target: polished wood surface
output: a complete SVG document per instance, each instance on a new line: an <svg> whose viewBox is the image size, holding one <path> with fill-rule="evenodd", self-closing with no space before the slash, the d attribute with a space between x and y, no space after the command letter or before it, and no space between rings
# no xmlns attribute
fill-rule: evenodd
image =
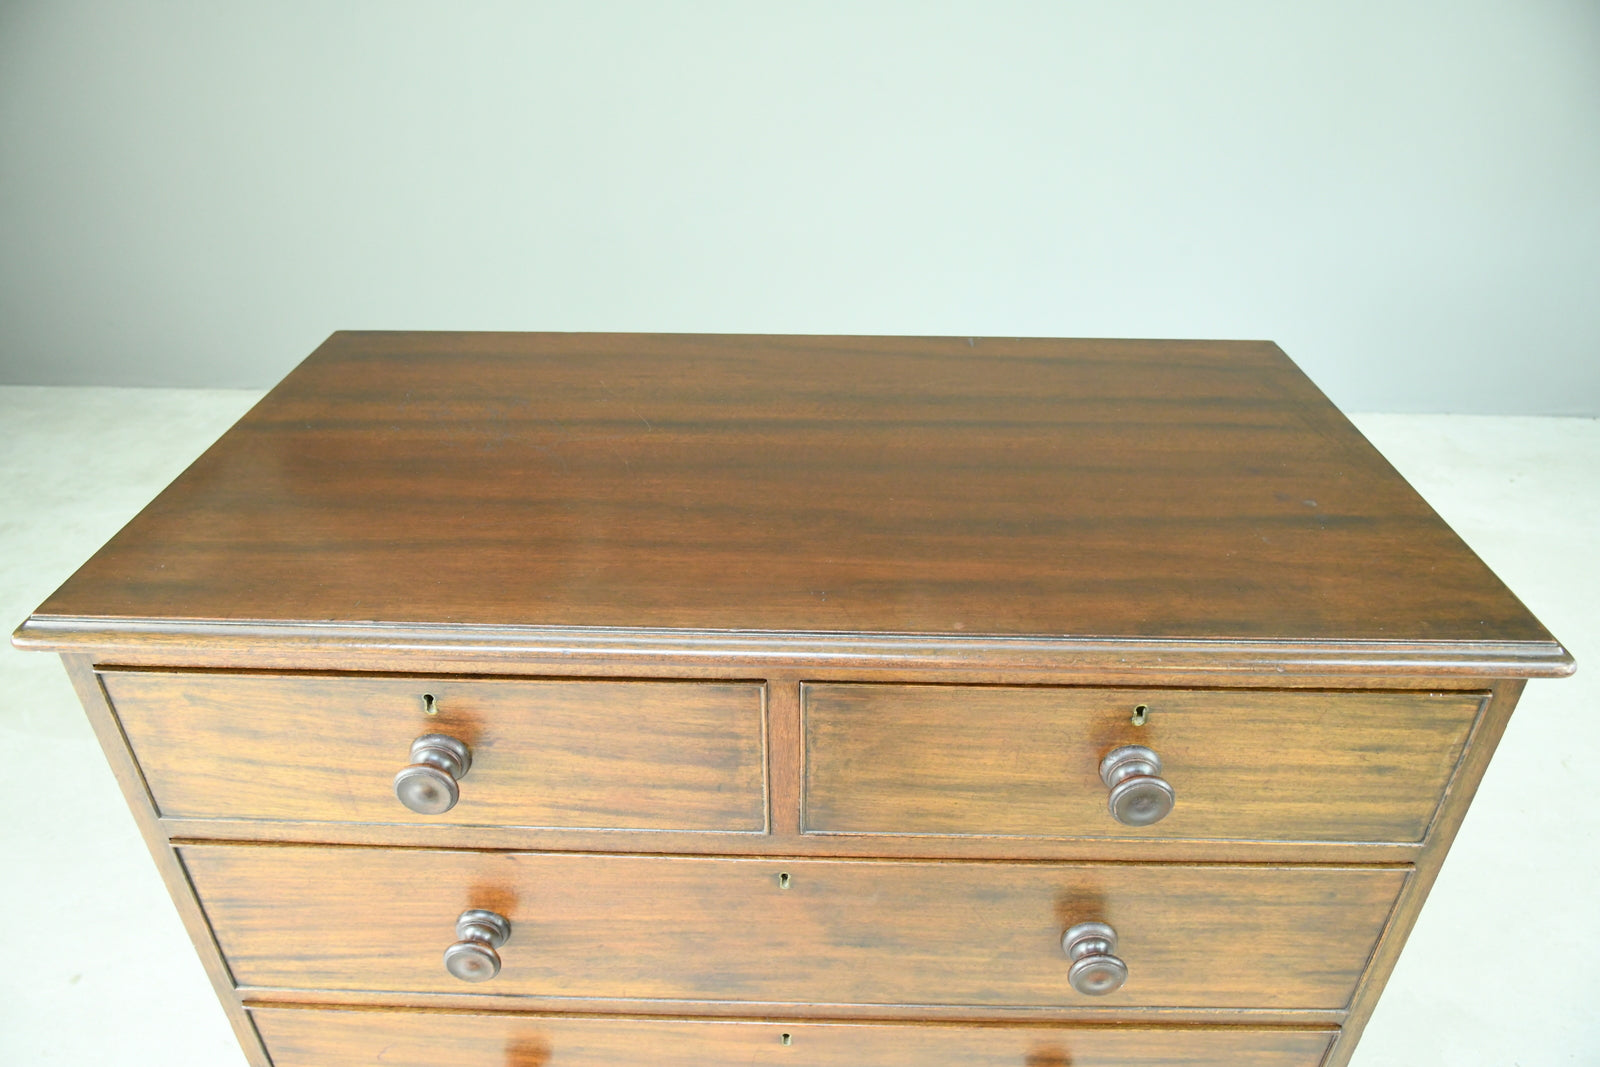
<svg viewBox="0 0 1600 1067"><path fill-rule="evenodd" d="M1366 640L1445 646L1497 641L1537 659L1567 660L1548 633L1272 343L632 335L337 333L38 609L34 641L102 619L295 624L336 639L340 624L665 629L722 632L1073 636L1132 642L1151 639Z"/></svg>
<svg viewBox="0 0 1600 1067"><path fill-rule="evenodd" d="M1425 849L1401 894L1393 920L1385 931L1324 1067L1344 1067L1348 1064L1439 872L1523 691L1524 682L1518 678L1495 684L1487 710L1475 728L1460 772L1448 788L1433 837L1434 845Z"/></svg>
<svg viewBox="0 0 1600 1067"><path fill-rule="evenodd" d="M723 678L805 668L810 673L848 668L855 679L975 681L993 683L1037 683L1209 685L1224 677L1229 685L1277 688L1342 686L1475 688L1494 678L1561 678L1574 673L1574 659L1560 644L1518 642L1350 641L1066 637L645 630L583 627L451 626L447 628L384 623L346 624L33 615L13 633L13 646L27 650L90 654L100 663L128 666L246 669L518 674L650 675Z"/></svg>
<svg viewBox="0 0 1600 1067"><path fill-rule="evenodd" d="M252 1066L708 1064L1345 1067L1527 678L1571 674L1573 660L1273 344L992 339L337 333L56 593L14 635L17 646L59 651ZM1128 790L1125 821L1111 817L1111 788ZM1131 760L1100 774L1106 754L1129 745Z"/></svg>
<svg viewBox="0 0 1600 1067"><path fill-rule="evenodd" d="M111 671L103 680L163 816L344 821L371 823L759 832L765 830L763 690L760 684L296 676ZM471 768L460 784L461 800L443 815L424 815L409 810L396 798L392 780L407 765L413 739L435 731L457 737L471 750Z"/></svg>
<svg viewBox="0 0 1600 1067"><path fill-rule="evenodd" d="M724 1021L520 1016L515 1014L453 1014L256 1008L251 1012L277 1067L363 1067L378 1062L390 1067L607 1067L645 1063L658 1067L1128 1067L1317 1067L1329 1043L1330 1032L1309 1030L1089 1028L1015 1026L842 1024L798 1021Z"/></svg>
<svg viewBox="0 0 1600 1067"><path fill-rule="evenodd" d="M949 1004L982 1006L1343 1008L1360 976L1406 878L1406 869L789 860L403 851L290 847L184 846L180 852L235 978L243 986L652 999L800 1004ZM1131 976L1117 993L1087 998L1071 990L1061 937L1071 926L1094 919L1112 924ZM490 908L509 919L513 934L499 951L504 968L492 982L467 987L446 972L440 960L463 908Z"/></svg>
<svg viewBox="0 0 1600 1067"><path fill-rule="evenodd" d="M217 946L207 918L193 892L187 874L158 817L139 766L118 723L90 657L65 653L61 659L92 729L206 974L250 1067L273 1067L245 1008L234 993L232 977Z"/></svg>
<svg viewBox="0 0 1600 1067"><path fill-rule="evenodd" d="M805 828L813 832L1399 842L1422 841L1487 695L1482 693L1191 690L808 684L802 688L806 745ZM1171 813L1152 825L1132 828L1112 818L1099 768L1103 756L1124 745L1146 745L1158 754L1177 798ZM1141 707L1145 723L1132 723Z"/></svg>

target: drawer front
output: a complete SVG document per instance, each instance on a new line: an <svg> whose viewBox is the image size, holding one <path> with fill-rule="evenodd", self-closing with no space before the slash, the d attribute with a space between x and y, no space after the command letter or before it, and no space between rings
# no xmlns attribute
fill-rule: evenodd
<svg viewBox="0 0 1600 1067"><path fill-rule="evenodd" d="M1346 1004L1407 875L1405 868L1311 868L1175 865L802 860L455 852L362 848L190 845L180 852L239 985L338 990L820 1004L1338 1009ZM1130 974L1121 991L1084 996L1071 988L1061 935L1078 921L1110 922ZM493 910L512 923L499 976L479 984L463 984L441 962L460 914L470 908Z"/></svg>
<svg viewBox="0 0 1600 1067"><path fill-rule="evenodd" d="M1427 832L1487 694L1471 693L1078 689L838 684L807 684L803 689L805 753L804 827L813 833L1116 837L1298 841L1419 842ZM1138 745L1155 752L1176 799L1169 814L1151 825L1124 826L1108 810L1109 789L1100 772L1101 759L1119 747ZM1144 723L1133 724L1142 705Z"/></svg>
<svg viewBox="0 0 1600 1067"><path fill-rule="evenodd" d="M500 680L106 672L102 679L162 815L177 817L536 827L765 832L763 686L737 683ZM415 738L437 733L463 741L471 756L454 808L434 815L414 814L395 797L394 778L409 763Z"/></svg>
<svg viewBox="0 0 1600 1067"><path fill-rule="evenodd" d="M1317 1067L1333 1036L1326 1030L1121 1029L1103 1030L1047 1026L997 1026L728 1021L398 1012L256 1008L251 1013L276 1067L363 1067L380 1062L388 1067L615 1067L619 1064L646 1063L659 1067L969 1067L1163 1067L1181 1062L1189 1067Z"/></svg>

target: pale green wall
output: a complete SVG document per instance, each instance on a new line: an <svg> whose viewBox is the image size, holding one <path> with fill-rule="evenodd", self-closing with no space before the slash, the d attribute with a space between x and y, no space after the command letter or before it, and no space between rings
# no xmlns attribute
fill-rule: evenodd
<svg viewBox="0 0 1600 1067"><path fill-rule="evenodd" d="M278 2L96 3L0 1L0 382L266 386L336 328L475 328L1249 337L1276 338L1340 404L1350 409L1600 414L1600 2L1417 2L787 3Z"/></svg>

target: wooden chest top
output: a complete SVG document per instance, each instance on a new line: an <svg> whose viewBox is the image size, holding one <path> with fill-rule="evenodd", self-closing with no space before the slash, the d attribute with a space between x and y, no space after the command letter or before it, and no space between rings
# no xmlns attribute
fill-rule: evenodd
<svg viewBox="0 0 1600 1067"><path fill-rule="evenodd" d="M742 636L791 649L826 639L884 644L1028 639L1049 645L1152 649L1238 659L1242 648L1312 648L1311 657L1486 661L1498 675L1567 674L1571 661L1556 641L1275 345L1264 342L343 332L332 336L42 606L17 637L36 648L154 631L152 625L310 631L357 642L396 627L526 633Z"/></svg>
<svg viewBox="0 0 1600 1067"><path fill-rule="evenodd" d="M1571 657L1278 349L1269 343L622 335L339 333L323 345L44 604L16 635L23 647L57 648L252 1065L721 1064L1232 1064L1345 1067L1528 677L1571 673Z"/></svg>

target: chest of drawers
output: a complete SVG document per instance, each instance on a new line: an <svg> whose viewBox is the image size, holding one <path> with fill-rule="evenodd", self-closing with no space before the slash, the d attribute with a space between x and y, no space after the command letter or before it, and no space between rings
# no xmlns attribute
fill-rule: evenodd
<svg viewBox="0 0 1600 1067"><path fill-rule="evenodd" d="M582 1067L643 1062L671 1065L1122 1067L1167 1064L1333 1067L1347 1063L1526 680L1571 673L1571 657L1278 350L1266 343L847 338L340 333L333 336L21 625L16 644L60 653L250 1061L260 1067Z"/></svg>

